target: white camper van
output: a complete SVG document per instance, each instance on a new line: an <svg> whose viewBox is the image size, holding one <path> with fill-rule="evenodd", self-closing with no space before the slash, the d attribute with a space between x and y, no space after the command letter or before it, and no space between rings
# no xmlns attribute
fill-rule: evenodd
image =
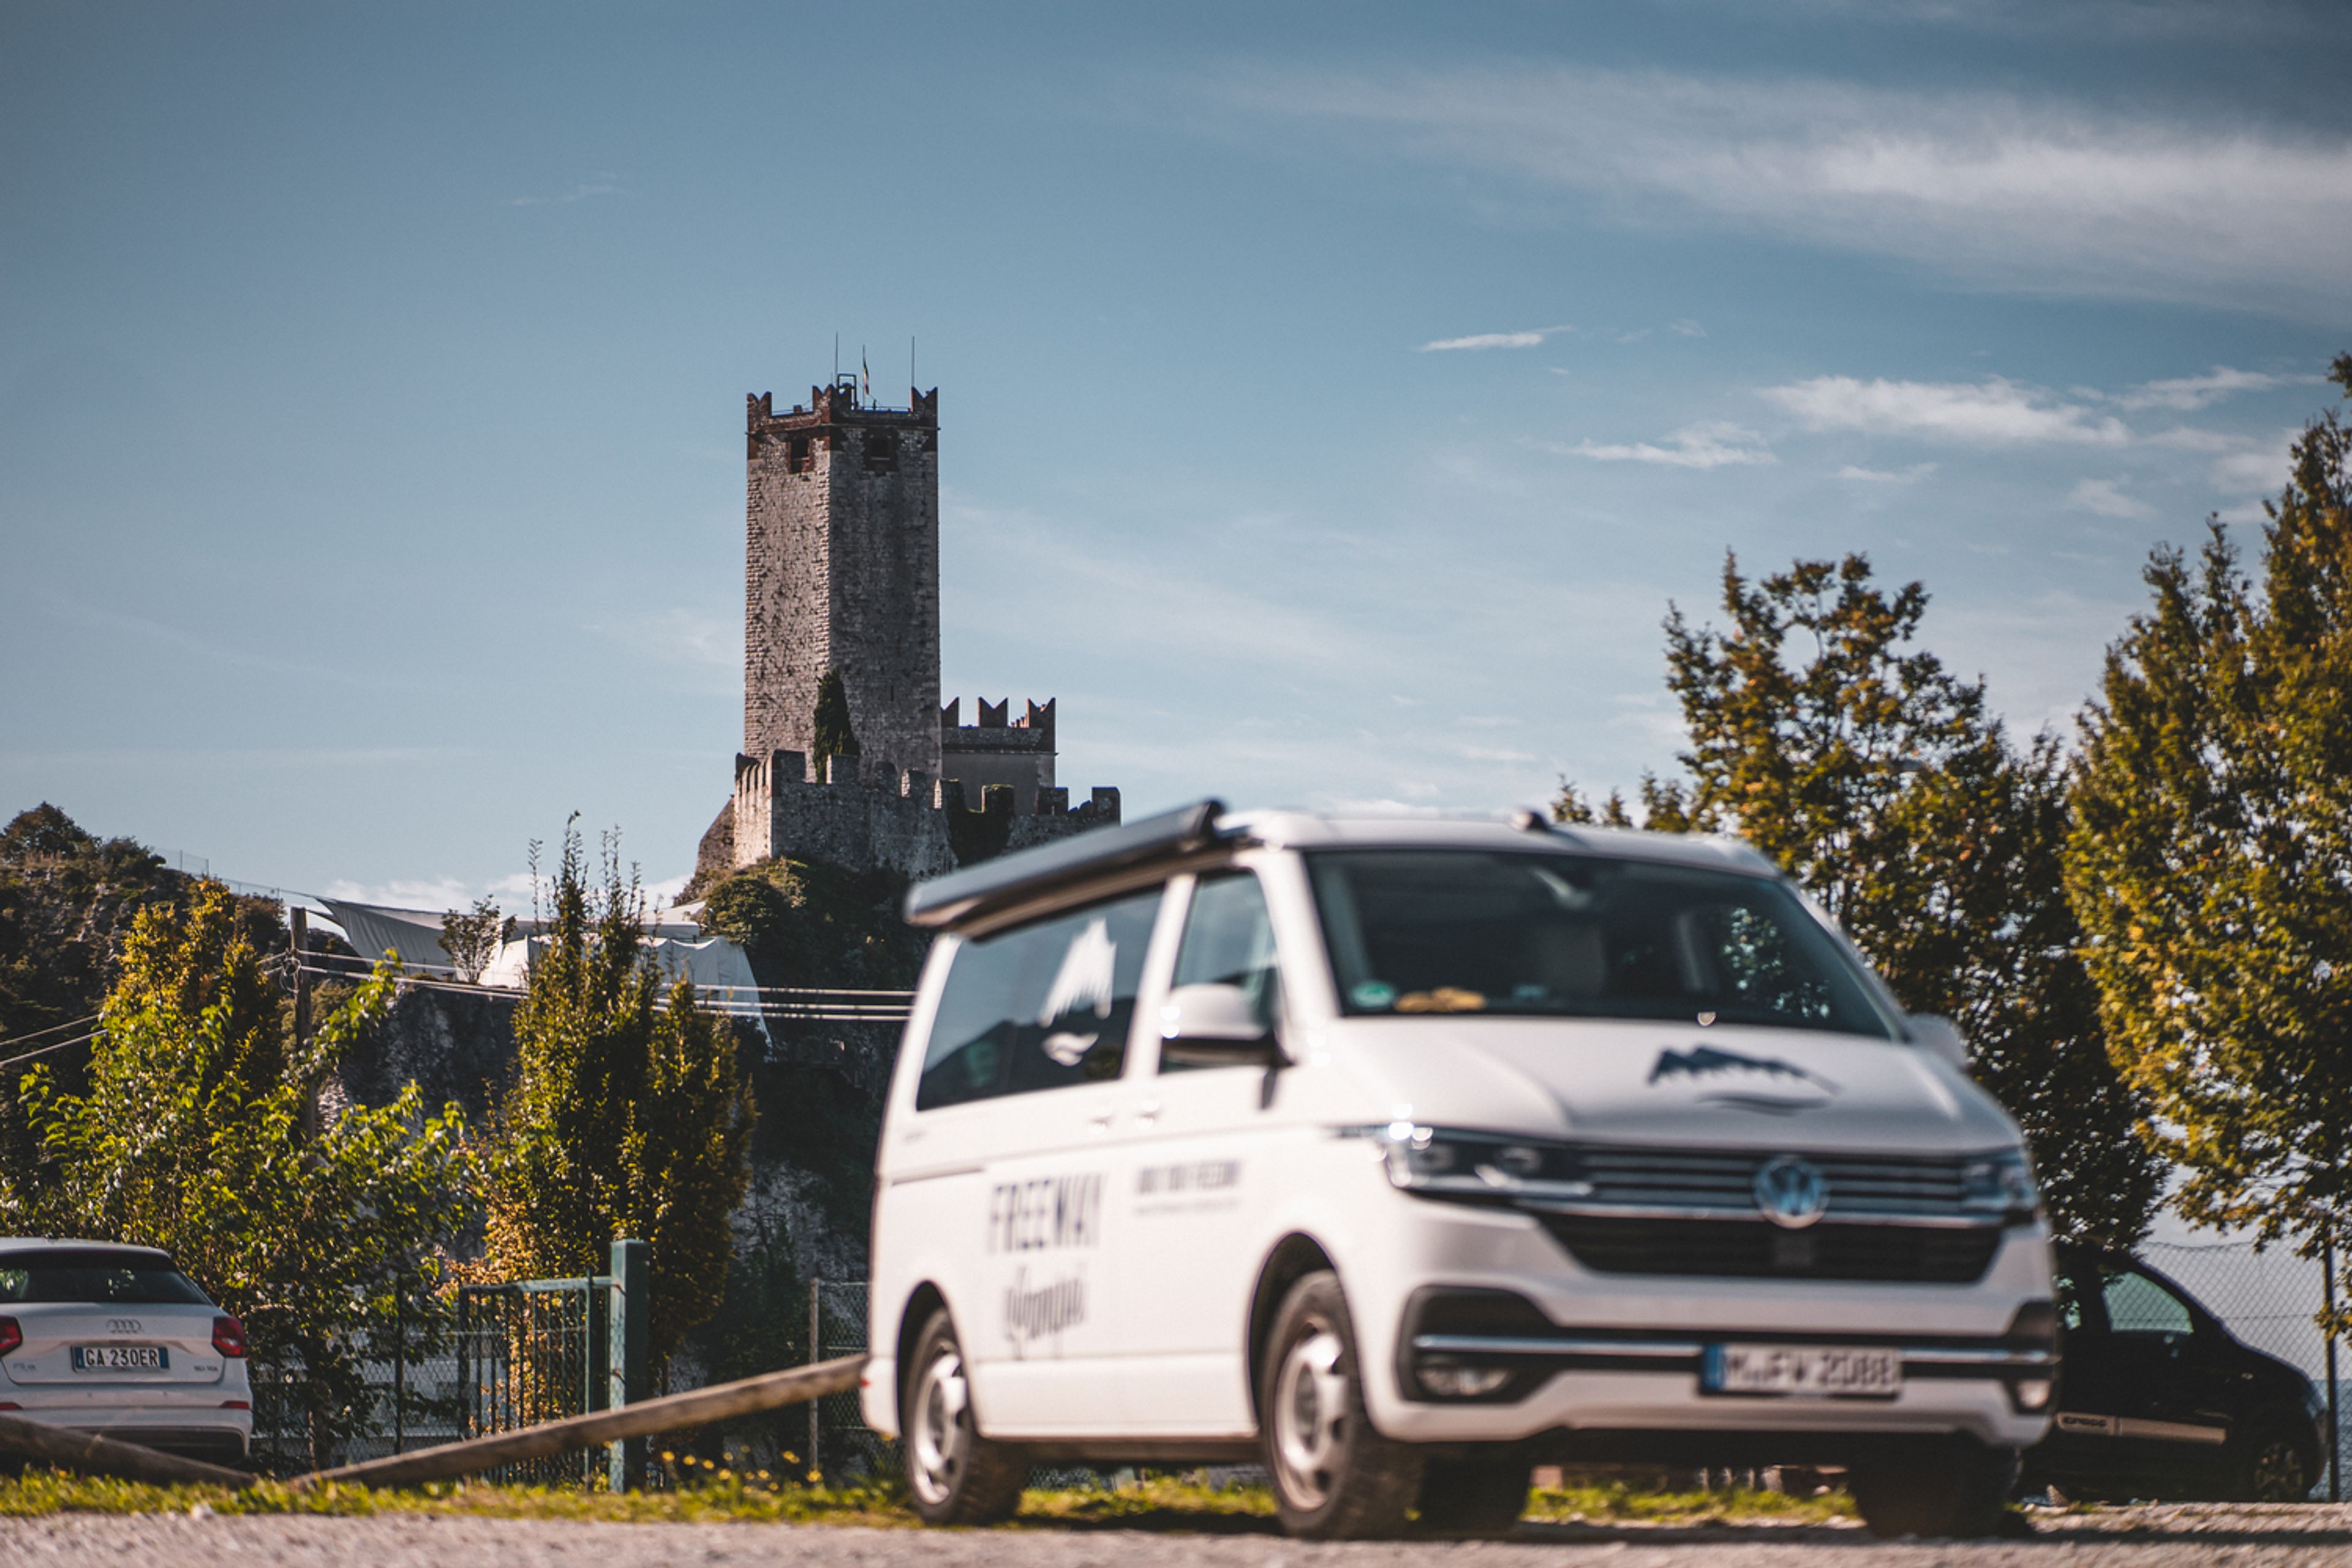
<svg viewBox="0 0 2352 1568"><path fill-rule="evenodd" d="M915 1507L931 1522L973 1522L1010 1513L1033 1463L1263 1462L1286 1528L1304 1536L1497 1532L1517 1519L1533 1464L1843 1466L1867 1523L1883 1533L1976 1534L1996 1528L2021 1449L2044 1435L2056 1362L2049 1237L2017 1128L1966 1076L1950 1024L1906 1015L1827 918L1751 849L1722 840L1559 826L1233 814L1213 802L976 866L911 890L907 917L937 931L887 1100L877 1168L866 1419L903 1438Z"/></svg>

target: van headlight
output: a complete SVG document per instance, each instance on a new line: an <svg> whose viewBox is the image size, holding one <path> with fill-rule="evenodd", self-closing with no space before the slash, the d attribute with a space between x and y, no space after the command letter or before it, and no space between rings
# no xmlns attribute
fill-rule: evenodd
<svg viewBox="0 0 2352 1568"><path fill-rule="evenodd" d="M2022 1150L2014 1150L1970 1161L1963 1170L1961 1206L1968 1212L2000 1215L2013 1222L2030 1219L2040 1206L2040 1194L2027 1156Z"/></svg>
<svg viewBox="0 0 2352 1568"><path fill-rule="evenodd" d="M1471 1199L1504 1199L1527 1196L1583 1197L1592 1190L1581 1178L1575 1152L1564 1145L1486 1132L1444 1129L1401 1121L1385 1124L1343 1130L1343 1135L1368 1138L1380 1149L1389 1180L1397 1188L1427 1195Z"/></svg>

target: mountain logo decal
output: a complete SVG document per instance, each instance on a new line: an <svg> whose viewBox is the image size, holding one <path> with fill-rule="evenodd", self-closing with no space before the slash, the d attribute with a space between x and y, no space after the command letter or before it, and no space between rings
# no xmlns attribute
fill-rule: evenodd
<svg viewBox="0 0 2352 1568"><path fill-rule="evenodd" d="M1802 1068L1778 1058L1753 1057L1708 1046L1694 1046L1687 1050L1662 1049L1647 1077L1647 1083L1655 1084L1663 1079L1685 1077L1695 1080L1733 1076L1761 1075L1769 1079L1788 1079L1834 1093L1837 1085Z"/></svg>

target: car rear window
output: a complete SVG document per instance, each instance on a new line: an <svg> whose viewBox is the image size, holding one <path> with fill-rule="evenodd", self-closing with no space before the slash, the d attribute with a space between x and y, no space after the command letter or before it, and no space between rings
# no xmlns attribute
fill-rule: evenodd
<svg viewBox="0 0 2352 1568"><path fill-rule="evenodd" d="M0 1303L212 1304L209 1298L194 1282L170 1263L151 1254L99 1248L59 1248L0 1254Z"/></svg>

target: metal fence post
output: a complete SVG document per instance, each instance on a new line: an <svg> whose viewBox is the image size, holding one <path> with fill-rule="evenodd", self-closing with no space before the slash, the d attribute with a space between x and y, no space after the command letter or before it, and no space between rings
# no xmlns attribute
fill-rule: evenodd
<svg viewBox="0 0 2352 1568"><path fill-rule="evenodd" d="M2330 1502L2341 1501L2341 1476L2340 1447L2342 1428L2339 1415L2336 1336L2334 1321L2336 1273L2332 1226L2323 1239L2324 1301L2329 1323L2324 1339L2329 1424L2328 1494Z"/></svg>
<svg viewBox="0 0 2352 1568"><path fill-rule="evenodd" d="M404 1284L396 1281L394 1291L394 1325L393 1415L394 1455L403 1452L404 1445L406 1336L404 1304Z"/></svg>
<svg viewBox="0 0 2352 1568"><path fill-rule="evenodd" d="M610 1244L610 1289L607 1334L610 1371L609 1406L615 1408L641 1401L647 1394L646 1364L648 1357L650 1302L649 1247L643 1240L623 1239ZM647 1439L639 1436L610 1444L608 1484L614 1492L644 1489Z"/></svg>
<svg viewBox="0 0 2352 1568"><path fill-rule="evenodd" d="M823 1359L822 1303L822 1280L813 1280L810 1288L808 1362L813 1364ZM813 1483L821 1477L821 1398L808 1401L809 1438L807 1475Z"/></svg>

